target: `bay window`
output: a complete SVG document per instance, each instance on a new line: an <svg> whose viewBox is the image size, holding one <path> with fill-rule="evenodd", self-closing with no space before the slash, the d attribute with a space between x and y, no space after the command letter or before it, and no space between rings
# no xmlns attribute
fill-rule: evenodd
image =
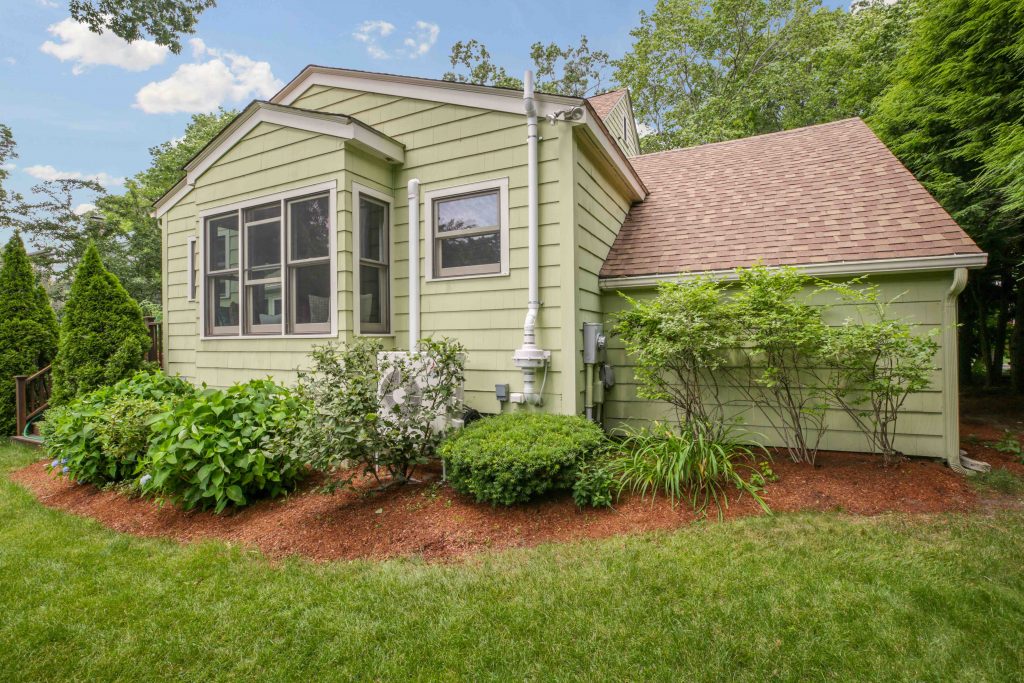
<svg viewBox="0 0 1024 683"><path fill-rule="evenodd" d="M391 333L390 242L390 203L385 196L357 185L352 193L356 199L356 239L355 243L357 259L356 303L358 314L358 333L387 335Z"/></svg>
<svg viewBox="0 0 1024 683"><path fill-rule="evenodd" d="M206 217L204 222L205 280L205 328L207 336L251 336L297 334L323 334L331 332L333 316L331 235L333 228L330 194L321 192L255 203Z"/></svg>

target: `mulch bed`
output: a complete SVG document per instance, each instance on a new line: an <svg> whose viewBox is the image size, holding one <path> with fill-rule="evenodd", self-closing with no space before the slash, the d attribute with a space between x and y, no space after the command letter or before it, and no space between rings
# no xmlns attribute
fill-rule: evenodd
<svg viewBox="0 0 1024 683"><path fill-rule="evenodd" d="M259 502L239 512L216 515L204 512L190 512L52 477L39 462L11 474L11 479L33 492L44 505L96 520L115 531L187 542L213 539L254 547L273 559L297 554L317 561L418 556L431 561L447 561L483 550L536 545L676 528L698 519L683 503L673 509L662 496L655 501L624 498L611 510L577 509L567 494L510 509L478 504L439 483L439 470L420 472L423 482L376 493L349 490L331 495L320 493L315 479L286 499ZM821 451L816 467L794 464L778 453L773 466L780 480L767 486L764 497L773 511L842 511L863 516L888 512L933 513L974 510L979 500L968 482L938 462L912 459L893 469L882 469L876 456ZM749 496L737 497L734 491L725 518L764 514ZM974 457L998 461L982 446L966 444Z"/></svg>

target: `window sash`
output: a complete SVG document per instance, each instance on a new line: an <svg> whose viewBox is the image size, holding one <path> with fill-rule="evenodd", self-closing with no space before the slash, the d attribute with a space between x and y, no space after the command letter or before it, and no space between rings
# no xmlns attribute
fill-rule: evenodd
<svg viewBox="0 0 1024 683"><path fill-rule="evenodd" d="M330 333L336 314L330 266L327 270L328 282L324 284L328 299L327 322L293 323L298 308L291 290L298 271L305 267L334 263L330 249L325 256L290 261L292 229L290 207L296 203L321 198L331 203L329 192L318 191L307 195L248 205L231 211L203 217L203 240L205 256L202 260L205 294L203 304L206 335L213 337L276 336ZM277 262L256 268L269 270L274 268L279 272L275 277L250 278L249 228L278 222L280 234L280 254ZM232 216L237 217L237 262L234 267L215 270L211 268L212 222ZM258 322L253 298L259 286L280 286L281 322L267 324ZM218 312L216 292L212 283L225 278L234 282L238 325L218 325L216 318ZM276 205L279 211L278 216L248 222L244 220L246 213ZM328 230L334 230L336 217L330 216Z"/></svg>
<svg viewBox="0 0 1024 683"><path fill-rule="evenodd" d="M481 191L463 193L434 198L431 205L432 225L432 244L433 278L438 279L463 276L500 274L502 270L501 254L504 248L500 217L505 209L502 205L501 193L500 189L489 189ZM494 195L498 203L499 224L449 230L442 232L439 228L440 204L478 196ZM499 254L497 261L480 264L448 267L443 267L443 249L448 239L497 234L499 242Z"/></svg>
<svg viewBox="0 0 1024 683"><path fill-rule="evenodd" d="M361 213L363 201L383 207L382 220L380 227L380 260L363 256L366 246L363 242L363 234L366 228L363 224L361 214L359 224L360 240L359 247L358 270L354 277L359 300L357 325L360 334L391 334L391 316L390 305L391 291L390 244L391 236L390 232L391 204L364 193L359 193L357 199L357 210ZM379 300L379 323L362 320L367 312L364 308L363 301L368 294L362 291L362 270L363 266L374 269L377 273Z"/></svg>

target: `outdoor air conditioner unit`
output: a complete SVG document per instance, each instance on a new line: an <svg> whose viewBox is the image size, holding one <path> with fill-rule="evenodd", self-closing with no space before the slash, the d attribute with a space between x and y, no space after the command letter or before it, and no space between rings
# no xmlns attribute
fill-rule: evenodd
<svg viewBox="0 0 1024 683"><path fill-rule="evenodd" d="M438 378L431 372L430 361L426 356L405 351L390 351L378 353L378 366L382 371L378 387L378 402L380 406L380 418L383 423L395 423L401 416L406 406L420 408L426 391ZM459 386L456 395L459 408L453 412L444 406L434 406L435 417L432 423L432 428L436 433L453 428L460 428L464 425L461 418L464 386Z"/></svg>

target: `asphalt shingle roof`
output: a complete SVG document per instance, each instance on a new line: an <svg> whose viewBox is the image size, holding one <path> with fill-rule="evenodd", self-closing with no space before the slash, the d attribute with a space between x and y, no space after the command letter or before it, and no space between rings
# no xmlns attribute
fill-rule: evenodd
<svg viewBox="0 0 1024 683"><path fill-rule="evenodd" d="M602 267L601 278L729 269L762 262L768 265L797 265L880 259L981 253L981 251L926 190L859 118L735 140L632 157L631 162L651 192L646 200L633 206Z"/></svg>

